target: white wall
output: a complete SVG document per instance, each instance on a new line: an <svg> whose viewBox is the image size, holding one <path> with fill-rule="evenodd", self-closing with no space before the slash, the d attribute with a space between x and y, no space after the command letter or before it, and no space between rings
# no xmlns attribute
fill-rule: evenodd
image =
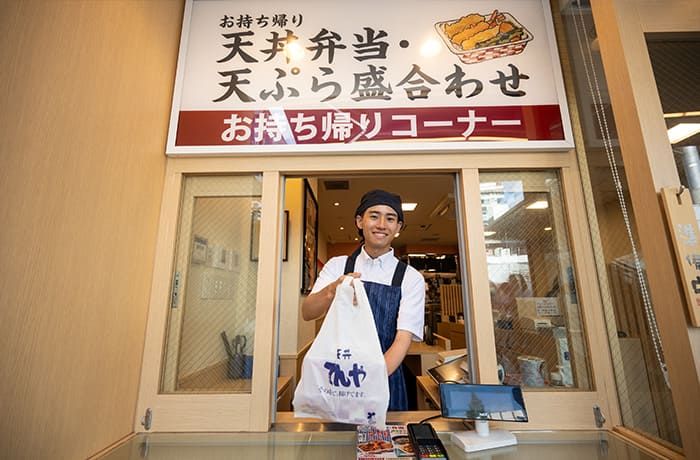
<svg viewBox="0 0 700 460"><path fill-rule="evenodd" d="M282 283L280 325L280 338L279 355L295 355L315 337L315 323L311 321L304 321L301 315L301 304L304 298L300 291L301 287L301 268L303 220L303 202L304 186L303 179L292 178L285 180L285 208L290 214L288 242L288 261L282 263ZM325 235L319 234L318 258L325 261L326 253ZM318 200L318 180L310 179L311 187Z"/></svg>

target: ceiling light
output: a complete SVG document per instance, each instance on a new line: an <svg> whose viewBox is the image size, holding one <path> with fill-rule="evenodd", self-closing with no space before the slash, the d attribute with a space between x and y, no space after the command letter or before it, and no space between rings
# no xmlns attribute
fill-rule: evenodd
<svg viewBox="0 0 700 460"><path fill-rule="evenodd" d="M405 211L414 211L417 206L417 203L402 203L402 210Z"/></svg>
<svg viewBox="0 0 700 460"><path fill-rule="evenodd" d="M504 189L503 185L501 183L493 182L484 182L480 183L480 191L484 192L487 191L503 191Z"/></svg>
<svg viewBox="0 0 700 460"><path fill-rule="evenodd" d="M678 118L689 117L700 116L700 111L691 111L687 112L680 112L664 114L664 118Z"/></svg>
<svg viewBox="0 0 700 460"><path fill-rule="evenodd" d="M669 140L671 144L675 144L699 132L700 132L700 123L680 123L667 130L668 134Z"/></svg>
<svg viewBox="0 0 700 460"><path fill-rule="evenodd" d="M552 229L552 227L546 227L545 226L544 231L551 231Z"/></svg>
<svg viewBox="0 0 700 460"><path fill-rule="evenodd" d="M341 226L340 225L339 230L344 230L344 228L345 227Z"/></svg>
<svg viewBox="0 0 700 460"><path fill-rule="evenodd" d="M337 207L341 205L340 204L339 202L334 202L333 205Z"/></svg>
<svg viewBox="0 0 700 460"><path fill-rule="evenodd" d="M484 236L491 236L497 233L494 231L484 231Z"/></svg>
<svg viewBox="0 0 700 460"><path fill-rule="evenodd" d="M394 238L395 236L395 238L400 236L400 232L396 232L398 233L395 233Z"/></svg>
<svg viewBox="0 0 700 460"><path fill-rule="evenodd" d="M534 202L525 208L528 209L547 209L548 207L548 202L545 200L540 200Z"/></svg>
<svg viewBox="0 0 700 460"><path fill-rule="evenodd" d="M431 212L429 216L432 218L437 217L441 217L448 213L453 205L454 206L454 193L449 193L444 196Z"/></svg>

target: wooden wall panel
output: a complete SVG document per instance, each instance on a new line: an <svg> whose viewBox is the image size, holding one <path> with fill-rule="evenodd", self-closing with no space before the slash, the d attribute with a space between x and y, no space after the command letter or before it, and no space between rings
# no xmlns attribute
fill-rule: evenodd
<svg viewBox="0 0 700 460"><path fill-rule="evenodd" d="M0 422L0 444L4 456L12 458L84 458L132 433L165 162L164 150L183 8L182 1L30 1L2 2L0 58L0 229Z"/></svg>

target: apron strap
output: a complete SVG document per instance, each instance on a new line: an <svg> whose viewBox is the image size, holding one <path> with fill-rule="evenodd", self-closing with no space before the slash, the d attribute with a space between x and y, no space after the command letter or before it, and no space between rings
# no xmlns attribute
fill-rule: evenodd
<svg viewBox="0 0 700 460"><path fill-rule="evenodd" d="M344 271L344 274L346 274L354 272L354 268L356 259L360 253L361 251L362 246L360 246L347 258Z"/></svg>
<svg viewBox="0 0 700 460"><path fill-rule="evenodd" d="M392 282L392 286L400 287L404 277L407 268L407 264L403 261L399 260L393 276Z"/></svg>
<svg viewBox="0 0 700 460"><path fill-rule="evenodd" d="M397 287L401 287L402 282L407 268L407 264L403 261L399 260L396 268L394 272L391 285ZM347 258L344 270L344 274L350 273L354 271L355 262L357 258L361 251L361 245Z"/></svg>

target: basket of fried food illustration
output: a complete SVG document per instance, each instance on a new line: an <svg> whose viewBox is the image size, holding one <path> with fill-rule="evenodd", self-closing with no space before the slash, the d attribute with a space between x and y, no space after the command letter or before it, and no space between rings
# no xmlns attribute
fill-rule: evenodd
<svg viewBox="0 0 700 460"><path fill-rule="evenodd" d="M511 14L494 10L490 16L486 16L476 13L472 13L455 20L439 22L434 26L450 51L458 55L462 62L469 64L521 53L525 48L528 42L533 39L533 35L514 18Z"/></svg>

